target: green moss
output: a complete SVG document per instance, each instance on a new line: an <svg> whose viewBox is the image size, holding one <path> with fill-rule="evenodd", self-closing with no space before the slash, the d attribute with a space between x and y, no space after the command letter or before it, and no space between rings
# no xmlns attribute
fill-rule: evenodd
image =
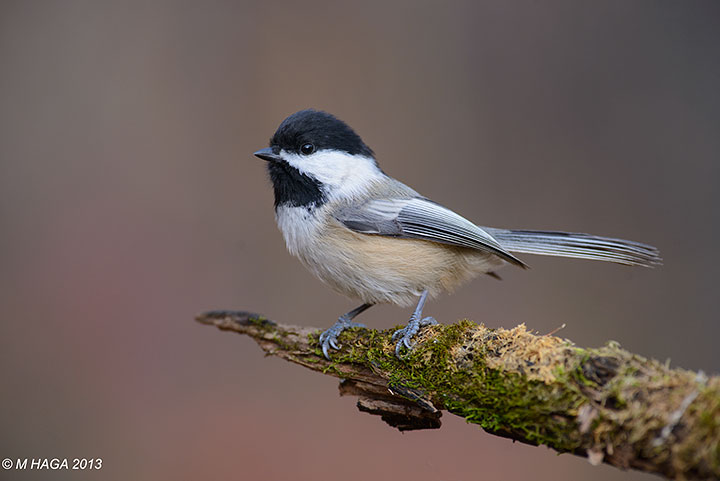
<svg viewBox="0 0 720 481"><path fill-rule="evenodd" d="M273 322L262 316L255 317L249 317L247 322L265 330L272 330L275 325Z"/></svg>
<svg viewBox="0 0 720 481"><path fill-rule="evenodd" d="M559 410L566 412L576 410L583 400L577 393L558 385L550 385L541 381L529 381L525 375L487 368L483 352L474 351L468 367L458 371L454 350L465 344L468 331L477 329L477 324L466 320L452 325L431 327L423 335L428 338L420 343L401 360L396 357L391 337L396 328L383 331L349 330L341 335L339 341L344 348L333 356L333 363L325 369L342 376L336 365L348 363L360 364L384 373L390 385L425 393L437 407L444 408L489 431L521 432L528 441L538 444L547 444L561 450L574 450L580 445L576 437L576 425L574 421L559 421L552 415ZM591 383L581 375L582 371L578 362L578 368L573 371L584 383ZM563 380L566 376L563 369L558 367L557 376Z"/></svg>
<svg viewBox="0 0 720 481"><path fill-rule="evenodd" d="M707 436L707 440L712 439L712 433L717 433L720 429L720 391L716 388L705 387L701 391L698 397L698 401L702 403L705 407L698 415L698 420L699 424L702 428L701 436ZM716 469L720 464L720 439L715 438L714 461Z"/></svg>
<svg viewBox="0 0 720 481"><path fill-rule="evenodd" d="M500 431L521 432L527 440L536 444L547 444L561 450L573 450L579 446L579 439L575 440L576 426L574 422L559 422L552 414L559 411L568 412L576 411L582 400L572 392L540 381L532 381L519 374L505 373L495 370L487 370L483 374L471 377L466 375L453 376L450 382L463 387L462 391L446 400L446 406L449 411L465 417L467 421L481 425L484 429L495 432Z"/></svg>

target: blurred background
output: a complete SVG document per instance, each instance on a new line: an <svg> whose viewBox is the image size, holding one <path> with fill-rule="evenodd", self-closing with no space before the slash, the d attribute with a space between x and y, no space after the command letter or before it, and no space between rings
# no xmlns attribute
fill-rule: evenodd
<svg viewBox="0 0 720 481"><path fill-rule="evenodd" d="M254 158L286 115L305 107L324 109L349 122L375 151L383 170L482 225L579 231L644 241L660 247L666 264L655 270L524 255L532 270L504 269L502 283L484 277L428 305L426 313L447 324L466 317L491 326L511 327L521 322L543 334L567 323L559 334L583 346L598 346L612 339L636 353L716 375L720 370L717 272L720 229L720 4L715 1L522 1L292 2L248 1L175 2L5 1L0 2L0 393L0 458L102 457L103 469L95 472L3 472L1 479L256 479L575 480L641 480L652 476L589 465L585 459L512 443L447 414L442 429L401 434L354 408L355 399L337 397L337 381L264 355L250 339L196 324L192 316L206 309L246 308L283 322L325 327L358 303L329 291L288 254L273 219L272 196L263 161ZM360 317L370 327L383 328L407 321L410 310L379 306Z"/></svg>

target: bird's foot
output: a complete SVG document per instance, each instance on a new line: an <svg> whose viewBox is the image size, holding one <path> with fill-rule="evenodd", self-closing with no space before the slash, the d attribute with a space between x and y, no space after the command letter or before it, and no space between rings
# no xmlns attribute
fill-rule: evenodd
<svg viewBox="0 0 720 481"><path fill-rule="evenodd" d="M392 335L392 340L397 341L395 349L396 356L400 359L404 359L400 352L403 346L409 351L413 348L415 344L411 339L417 334L421 327L438 324L438 323L433 317L426 317L421 319L417 316L413 316L410 320L406 327L398 330Z"/></svg>
<svg viewBox="0 0 720 481"><path fill-rule="evenodd" d="M365 324L354 322L347 316L344 315L339 317L338 321L330 328L322 333L319 338L324 356L330 361L328 350L331 348L338 351L341 347L337 344L338 336L346 329L354 327L359 327L366 328Z"/></svg>

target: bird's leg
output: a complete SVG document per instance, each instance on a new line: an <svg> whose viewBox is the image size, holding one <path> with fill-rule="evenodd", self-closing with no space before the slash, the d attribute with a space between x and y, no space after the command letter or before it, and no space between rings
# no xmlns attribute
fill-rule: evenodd
<svg viewBox="0 0 720 481"><path fill-rule="evenodd" d="M424 290L421 295L417 305L406 327L398 330L392 335L392 340L394 341L400 338L397 342L395 348L396 356L401 359L400 351L403 345L409 350L413 347L415 343L411 341L421 327L437 324L437 321L431 317L422 318L422 311L428 295L428 290Z"/></svg>
<svg viewBox="0 0 720 481"><path fill-rule="evenodd" d="M328 350L330 348L337 350L341 349L337 342L337 337L346 329L352 327L367 327L363 324L354 322L351 321L357 316L374 305L370 303L366 303L358 307L339 317L337 322L329 329L325 331L320 335L319 340L321 344L323 355L330 361Z"/></svg>

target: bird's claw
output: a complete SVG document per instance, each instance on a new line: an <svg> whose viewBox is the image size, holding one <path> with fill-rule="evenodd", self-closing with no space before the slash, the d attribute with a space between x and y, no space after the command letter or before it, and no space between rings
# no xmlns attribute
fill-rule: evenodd
<svg viewBox="0 0 720 481"><path fill-rule="evenodd" d="M351 320L343 316L341 316L335 324L325 331L319 336L319 340L323 354L326 359L330 360L329 349L339 350L341 346L337 342L339 336L346 328L356 327L367 328L364 324L350 321Z"/></svg>
<svg viewBox="0 0 720 481"><path fill-rule="evenodd" d="M398 330L394 332L391 338L394 342L397 340L395 348L396 357L403 360L403 357L400 353L403 346L409 351L415 346L415 342L412 342L412 338L417 334L421 327L438 324L438 323L433 317L427 317L420 319L413 316L406 327Z"/></svg>

